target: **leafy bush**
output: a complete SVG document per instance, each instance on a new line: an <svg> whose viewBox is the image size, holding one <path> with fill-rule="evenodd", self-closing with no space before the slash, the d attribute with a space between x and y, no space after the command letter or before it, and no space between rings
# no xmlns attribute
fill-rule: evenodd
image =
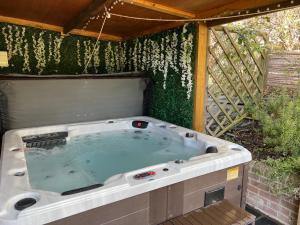
<svg viewBox="0 0 300 225"><path fill-rule="evenodd" d="M264 142L267 148L271 148L279 154L283 156L291 156L296 157L300 155L300 95L296 93L293 97L285 92L280 93L282 94L272 94L265 100L261 102L258 106L254 107L246 107L254 119L258 120L262 126L262 130L264 138Z"/></svg>
<svg viewBox="0 0 300 225"><path fill-rule="evenodd" d="M255 106L247 105L246 108L252 117L257 120L261 126L263 136L264 148L259 151L265 151L267 155L273 155L265 160L260 160L269 168L264 175L269 178L270 188L274 193L282 195L283 194L291 196L292 195L299 197L300 193L300 189L299 185L300 179L300 96L299 92L289 93L286 91L282 91L278 92L274 92L265 98L259 105ZM269 154L271 152L277 154Z"/></svg>
<svg viewBox="0 0 300 225"><path fill-rule="evenodd" d="M272 158L262 161L270 168L267 173L263 174L269 178L270 186L272 191L277 194L282 195L284 195L300 197L300 188L299 184L300 180L300 158L298 157L287 157L289 158L274 159L270 159Z"/></svg>

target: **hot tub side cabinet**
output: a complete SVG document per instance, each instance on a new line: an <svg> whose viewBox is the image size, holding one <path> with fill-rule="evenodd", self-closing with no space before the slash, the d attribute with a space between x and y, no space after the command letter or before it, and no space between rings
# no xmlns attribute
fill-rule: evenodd
<svg viewBox="0 0 300 225"><path fill-rule="evenodd" d="M62 219L54 222L48 223L48 225L105 225L156 225L175 217L179 216L221 200L226 199L233 205L244 208L245 204L245 197L247 186L248 164L241 165L204 175L171 185L113 203Z"/></svg>

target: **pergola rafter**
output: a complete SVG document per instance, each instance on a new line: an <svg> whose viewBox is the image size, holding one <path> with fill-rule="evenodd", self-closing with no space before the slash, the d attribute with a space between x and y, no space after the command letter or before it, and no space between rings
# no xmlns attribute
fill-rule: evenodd
<svg viewBox="0 0 300 225"><path fill-rule="evenodd" d="M207 0L199 1L185 0L184 4L179 0L123 0L123 4L117 3L113 0L59 0L55 1L49 0L44 0L42 4L46 7L39 7L38 0L17 0L13 1L7 0L3 0L0 6L0 22L5 22L29 26L61 32L66 34L68 33L94 37L98 37L99 27L101 26L102 18L105 12L105 7L112 12L123 15L159 19L205 19L213 17L230 17L211 21L207 20L206 23L208 27L251 17L256 16L258 11L261 15L267 13L275 9L280 10L300 5L300 0L266 0L262 1L252 0ZM106 22L101 39L105 40L117 41L130 39L158 32L182 25L185 21L179 22L173 21L149 21L120 18L113 16Z"/></svg>
<svg viewBox="0 0 300 225"><path fill-rule="evenodd" d="M194 18L197 16L193 13L179 9L166 5L160 4L146 0L123 0L124 2L135 5L152 10L171 15L189 19Z"/></svg>
<svg viewBox="0 0 300 225"><path fill-rule="evenodd" d="M71 21L63 27L63 33L68 33L75 28L79 26L81 26L86 22L88 21L91 16L96 16L99 12L104 10L105 7L109 7L112 3L113 5L114 0L93 0L89 6L80 12L80 14L71 19Z"/></svg>

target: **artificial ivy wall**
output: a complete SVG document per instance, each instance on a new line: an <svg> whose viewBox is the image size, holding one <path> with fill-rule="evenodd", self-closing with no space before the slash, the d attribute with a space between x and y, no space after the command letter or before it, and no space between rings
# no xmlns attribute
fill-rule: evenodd
<svg viewBox="0 0 300 225"><path fill-rule="evenodd" d="M99 74L117 72L144 71L153 79L153 84L151 92L150 111L150 116L154 117L187 127L191 127L192 123L193 104L194 60L195 26L191 24L182 27L157 34L136 39L124 42L115 42L101 41L94 52L95 38L90 38L79 36L63 36L59 33L32 28L2 23L0 23L0 50L4 50L8 51L9 63L9 68L0 68L0 73L10 73L33 74L43 75L48 74L81 74L85 73L94 74ZM86 70L85 67L91 54L93 55Z"/></svg>

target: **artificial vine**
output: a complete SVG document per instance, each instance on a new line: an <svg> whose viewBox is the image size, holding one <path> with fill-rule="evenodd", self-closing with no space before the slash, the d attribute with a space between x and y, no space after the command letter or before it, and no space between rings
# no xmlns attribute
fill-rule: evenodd
<svg viewBox="0 0 300 225"><path fill-rule="evenodd" d="M152 92L152 100L150 103L150 115L191 128L193 101L192 102L193 88L194 52L194 37L195 29L192 24L157 34L136 39L124 42L117 42L101 41L95 51L93 51L96 39L79 36L62 36L60 33L2 23L0 23L0 50L4 50L8 51L9 61L9 68L0 68L0 73L11 73L34 74L44 75L45 74L80 74L84 73L95 74L135 71L145 71L152 79L154 84ZM90 56L94 52L92 57L86 70L84 69Z"/></svg>

